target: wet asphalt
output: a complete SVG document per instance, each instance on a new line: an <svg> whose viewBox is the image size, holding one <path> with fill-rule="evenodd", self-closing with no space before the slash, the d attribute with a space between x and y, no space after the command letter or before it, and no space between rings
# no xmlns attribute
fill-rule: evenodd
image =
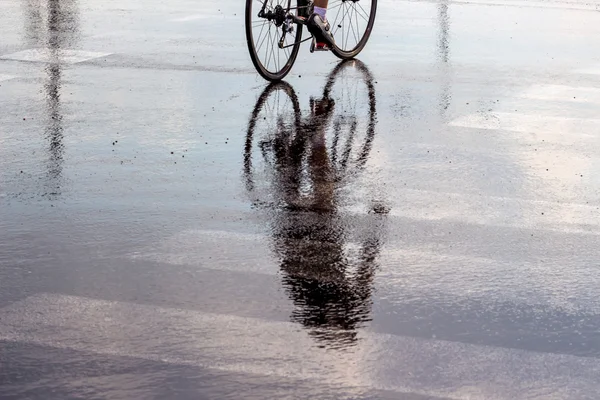
<svg viewBox="0 0 600 400"><path fill-rule="evenodd" d="M306 43L285 83L269 85L255 73L245 46L242 2L208 0L182 1L3 0L0 4L0 399L596 399L600 388L599 218L600 102L600 3L577 1L381 1L372 37L357 61L340 63L329 53L310 54Z"/></svg>

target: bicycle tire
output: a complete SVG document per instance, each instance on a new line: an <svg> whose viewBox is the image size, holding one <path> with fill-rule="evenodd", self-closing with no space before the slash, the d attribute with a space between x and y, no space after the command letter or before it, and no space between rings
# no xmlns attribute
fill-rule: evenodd
<svg viewBox="0 0 600 400"><path fill-rule="evenodd" d="M289 73L296 59L301 45L302 31L303 26L300 24L294 24L295 33L290 34L293 38L293 42L286 45L291 45L291 52L286 49L280 49L277 45L281 33L281 29L272 21L263 22L268 25L270 40L266 45L271 47L271 53L266 55L268 60L272 57L274 59L280 56L282 51L288 60L282 65L275 63L275 69L270 70L260 58L260 49L267 37L265 32L265 37L256 49L253 30L253 22L255 22L259 11L263 3L261 0L246 0L245 17L245 27L247 44L251 59L258 73L265 79L269 81L280 81ZM297 7L290 7L298 10L298 0L274 0L279 5L289 3ZM275 28L271 37L271 30L274 26ZM257 41L261 40L260 34ZM264 29L264 24L261 29ZM277 50L277 55L274 54ZM274 42L273 37L276 39Z"/></svg>
<svg viewBox="0 0 600 400"><path fill-rule="evenodd" d="M343 60L351 59L355 57L363 50L371 35L376 16L377 4L377 0L337 0L330 3L328 10L328 15L332 28L332 32L335 38L336 43L331 50L334 55ZM350 48L347 48L347 36L349 36L350 32L344 37L344 27L349 24L353 30L351 14L348 12L342 13L342 20L338 21L339 9L336 16L332 15L336 7L335 5L336 1L341 3L340 9L345 8L347 3L352 3L356 12L356 4L358 3L364 13L363 18L366 13L360 4L361 2L370 4L369 14L366 26L361 38L357 38L357 44ZM339 33L341 28L341 38ZM354 36L357 36L356 31Z"/></svg>

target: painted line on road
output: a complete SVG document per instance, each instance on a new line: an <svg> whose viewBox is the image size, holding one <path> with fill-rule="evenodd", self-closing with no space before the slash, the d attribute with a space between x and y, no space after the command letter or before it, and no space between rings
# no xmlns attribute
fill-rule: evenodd
<svg viewBox="0 0 600 400"><path fill-rule="evenodd" d="M16 76L10 75L0 74L0 82L7 81L16 78Z"/></svg>
<svg viewBox="0 0 600 400"><path fill-rule="evenodd" d="M138 31L130 30L119 30L115 31L109 31L101 33L95 34L88 37L91 39L95 39L112 38L116 37L121 38L126 38L130 40L135 37L148 37Z"/></svg>
<svg viewBox="0 0 600 400"><path fill-rule="evenodd" d="M110 55L113 53L92 52L76 50L62 49L53 52L52 50L43 48L45 49L30 49L10 54L0 56L0 59L35 62L42 62L46 63L59 62L67 64L74 64Z"/></svg>
<svg viewBox="0 0 600 400"><path fill-rule="evenodd" d="M600 132L600 119L592 119L549 116L517 113L495 112L487 112L489 113L472 114L457 118L449 123L450 126L477 129L509 131L534 134L540 138L561 136L562 137L574 136L594 139L598 139L598 134L590 134L581 132Z"/></svg>
<svg viewBox="0 0 600 400"><path fill-rule="evenodd" d="M389 298L397 296L400 287L403 296L433 295L450 296L455 300L460 299L484 298L492 292L496 301L506 301L525 306L544 305L567 314L588 315L600 315L600 301L593 295L594 289L600 285L600 277L595 278L593 265L567 259L545 260L539 262L517 261L503 261L469 254L449 253L438 247L429 249L426 243L419 246L403 242L387 241L381 249L376 262L378 266L376 275L377 297ZM302 239L278 242L277 237L221 231L189 229L130 253L129 259L217 271L274 276L282 274L282 259L303 258L302 247L306 248L306 255L331 248L331 243L324 246L321 242ZM336 245L347 265L346 276L350 276L360 261L362 246L356 239L348 238ZM307 268L302 272L305 277L322 281L328 280L328 275L321 273L319 269ZM556 295L556 287L562 287L561 297ZM582 284L577 281L586 276L586 283ZM374 233L385 235L385 231Z"/></svg>
<svg viewBox="0 0 600 400"><path fill-rule="evenodd" d="M330 331L329 342L318 340L318 329L311 333L298 324L127 303L53 294L39 294L0 309L0 340L39 345L108 355L130 357L180 365L186 365L232 372L312 380L319 383L360 390L373 389L459 399L512 400L516 398L569 398L580 393L599 393L600 360L566 355L538 353L528 351L373 333L364 330L358 331L358 340L352 348L335 349L348 335L347 331Z"/></svg>
<svg viewBox="0 0 600 400"><path fill-rule="evenodd" d="M587 75L600 75L600 67L586 67L588 68L583 68L572 71L575 73Z"/></svg>
<svg viewBox="0 0 600 400"><path fill-rule="evenodd" d="M592 87L576 87L564 85L534 85L525 91L521 96L525 98L538 100L557 101L580 103L585 103L600 104L600 89Z"/></svg>
<svg viewBox="0 0 600 400"><path fill-rule="evenodd" d="M397 204L391 204L389 215L405 218L428 221L454 221L458 223L485 226L558 232L564 233L600 235L600 219L597 206L593 205L573 203L563 203L540 200L533 200L496 196L473 195L412 189L407 189L399 192L402 204L409 204L410 208ZM356 213L360 213L358 208L351 209Z"/></svg>
<svg viewBox="0 0 600 400"><path fill-rule="evenodd" d="M533 1L509 0L456 0L454 1L450 1L450 4L463 4L489 6L514 7L523 8L546 9L553 9L569 11L598 11L598 6L593 3L588 4L571 2L562 0L549 2Z"/></svg>
<svg viewBox="0 0 600 400"><path fill-rule="evenodd" d="M198 20L215 18L216 16L215 15L211 15L204 13L205 14L186 15L188 16L176 18L171 20L171 22L185 22L194 21Z"/></svg>

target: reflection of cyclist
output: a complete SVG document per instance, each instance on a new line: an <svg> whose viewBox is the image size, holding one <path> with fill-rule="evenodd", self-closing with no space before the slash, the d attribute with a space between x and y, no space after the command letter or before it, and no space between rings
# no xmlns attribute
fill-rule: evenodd
<svg viewBox="0 0 600 400"><path fill-rule="evenodd" d="M273 146L281 151L275 151L277 169L279 173L277 177L278 184L281 188L279 195L287 208L294 210L332 212L334 208L335 169L331 163L326 141L326 130L330 122L334 107L334 101L327 98L316 100L311 99L311 117L302 126L300 134L295 137L289 149L284 151L282 149L292 133L289 126L282 123L278 123L278 132ZM306 158L308 165L308 177L312 183L310 195L303 193L301 179L303 162Z"/></svg>
<svg viewBox="0 0 600 400"><path fill-rule="evenodd" d="M330 211L334 208L333 200L335 173L328 154L326 142L326 129L333 112L334 102L330 99L325 98L315 101L311 101L311 111L310 126L306 126L306 133L309 137L310 150L309 163L309 168L313 185L313 202L310 206L314 209L319 209L325 211Z"/></svg>
<svg viewBox="0 0 600 400"><path fill-rule="evenodd" d="M329 22L327 21L326 14L328 4L328 0L314 0L314 11L309 17L307 24L308 30L315 38L316 42L316 46L315 50L329 50L334 44L334 40Z"/></svg>
<svg viewBox="0 0 600 400"><path fill-rule="evenodd" d="M358 340L358 329L370 320L372 287L380 245L381 226L376 223L371 234L361 238L358 252L349 251L348 234L344 218L337 210L335 172L326 143L326 131L335 108L333 100L326 97L311 102L311 116L305 124L291 147L291 153L279 153L274 177L277 183L274 187L279 197L285 201L285 208L274 213L273 237L282 272L282 281L295 306L291 319L309 328L311 336L333 347L344 347L352 345ZM311 189L307 194L297 177L304 165L306 159L306 170ZM282 130L278 135L287 136Z"/></svg>
<svg viewBox="0 0 600 400"><path fill-rule="evenodd" d="M267 213L274 252L280 264L282 284L295 306L290 319L303 325L321 346L337 348L351 346L358 341L361 328L370 320L374 279L385 234L386 218L381 215L388 211L382 206L374 207L360 224L353 223L356 217L349 216L340 209L344 201L343 188L350 180L343 179L362 170L370 153L375 131L376 102L372 76L364 65L358 61L340 63L329 76L321 98L310 102L310 116L303 120L297 96L292 87L284 82L272 84L260 95L249 123L245 149L244 168L248 189L256 206L261 206ZM347 70L359 73L366 87L365 99L368 105L364 140L357 140L363 127L358 128L356 110L347 110L344 96L334 104L333 98L340 99L333 86L340 74ZM356 95L360 91L349 90ZM326 140L331 133L331 141Z"/></svg>

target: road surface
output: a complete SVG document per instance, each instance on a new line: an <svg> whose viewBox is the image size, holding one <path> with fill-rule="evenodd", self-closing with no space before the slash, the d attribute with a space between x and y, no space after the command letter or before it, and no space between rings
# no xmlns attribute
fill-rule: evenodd
<svg viewBox="0 0 600 400"><path fill-rule="evenodd" d="M255 73L246 49L241 1L2 0L0 8L0 399L596 399L600 389L600 301L599 255L600 163L600 4L596 1L381 1L373 36L357 62L341 64L328 53L309 54L306 42L285 85L270 87ZM326 119L313 118L311 106L327 95L335 102Z"/></svg>

